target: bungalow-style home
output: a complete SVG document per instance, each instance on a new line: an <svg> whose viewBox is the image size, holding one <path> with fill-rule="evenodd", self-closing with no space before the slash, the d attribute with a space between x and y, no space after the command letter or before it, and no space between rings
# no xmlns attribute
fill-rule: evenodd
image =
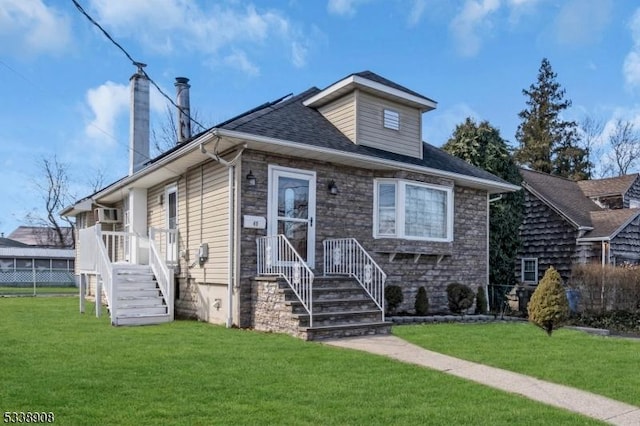
<svg viewBox="0 0 640 426"><path fill-rule="evenodd" d="M523 221L520 232L522 246L516 264L516 273L521 282L528 285L536 285L548 267L552 266L558 270L564 280L569 280L573 263L598 262L604 264L640 263L640 208L640 180L637 174L603 179L575 181L521 168L525 198Z"/></svg>
<svg viewBox="0 0 640 426"><path fill-rule="evenodd" d="M405 299L399 310L412 311L418 287L426 287L433 311L447 310L446 285L456 281L483 292L488 280L488 204L491 194L514 191L519 188L421 141L423 113L434 109L437 102L369 71L352 74L323 89L313 87L300 94L269 102L192 137L188 130L189 119L179 113L180 130L176 147L154 159L148 160L148 111L137 106L148 102L148 82L141 70L131 78L134 126L129 175L64 210L64 214L76 217L79 234L77 272L99 299L104 292L114 325L166 321L174 314L234 326L289 333L307 339L388 331L388 323L384 321L384 286L400 285ZM179 112L188 111L188 78L177 78ZM154 281L155 302L142 301L143 281ZM155 310L143 309L148 302Z"/></svg>
<svg viewBox="0 0 640 426"><path fill-rule="evenodd" d="M52 238L53 229L45 227L20 226L7 237L0 237L0 295L7 292L11 294L37 292L44 287L64 287L75 286L74 268L75 254L72 243L72 239L68 238L63 247L58 243L56 238ZM63 228L64 235L71 237L71 228Z"/></svg>

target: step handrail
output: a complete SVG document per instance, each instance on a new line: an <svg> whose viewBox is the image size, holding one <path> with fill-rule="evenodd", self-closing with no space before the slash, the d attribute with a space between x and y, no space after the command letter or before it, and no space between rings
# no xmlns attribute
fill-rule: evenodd
<svg viewBox="0 0 640 426"><path fill-rule="evenodd" d="M346 275L354 277L367 293L381 311L382 315L382 321L385 321L385 309L384 288L387 275L355 238L338 238L336 239L327 239L323 241L324 255L324 275Z"/></svg>
<svg viewBox="0 0 640 426"><path fill-rule="evenodd" d="M158 285L166 303L171 322L174 318L174 298L173 300L174 276L173 269L168 267L166 262L163 259L161 250L159 250L155 241L156 232L159 231L155 228L151 227L149 230L149 263Z"/></svg>
<svg viewBox="0 0 640 426"><path fill-rule="evenodd" d="M314 273L288 240L284 234L278 234L280 235L259 237L256 239L257 249L257 275L273 275L283 277L302 304L309 315L309 326L313 328L313 300L312 296L313 290Z"/></svg>
<svg viewBox="0 0 640 426"><path fill-rule="evenodd" d="M111 323L115 324L117 305L117 290L113 283L113 266L103 239L101 225L98 224L94 226L95 230L95 265L97 274L96 299L96 315L100 316L100 300L103 288L107 299L107 306L109 306Z"/></svg>

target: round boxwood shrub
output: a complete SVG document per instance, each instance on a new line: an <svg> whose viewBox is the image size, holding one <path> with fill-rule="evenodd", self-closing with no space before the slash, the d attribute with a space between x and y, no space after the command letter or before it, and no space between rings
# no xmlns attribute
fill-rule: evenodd
<svg viewBox="0 0 640 426"><path fill-rule="evenodd" d="M452 283L447 286L446 292L447 290L448 305L451 312L464 314L464 312L472 306L475 296L475 294L469 286L459 283Z"/></svg>
<svg viewBox="0 0 640 426"><path fill-rule="evenodd" d="M415 306L414 304L416 315L422 316L426 316L428 313L429 303L427 293L425 287L420 286L416 295Z"/></svg>
<svg viewBox="0 0 640 426"><path fill-rule="evenodd" d="M562 280L560 275L553 267L549 267L533 294L527 306L529 318L529 321L546 331L549 336L551 335L553 330L562 326L569 316L569 306L565 290L562 285Z"/></svg>
<svg viewBox="0 0 640 426"><path fill-rule="evenodd" d="M386 304L387 312L391 313L395 313L396 310L400 305L403 301L403 295L401 287L397 285L390 285L385 287L385 291L384 293Z"/></svg>

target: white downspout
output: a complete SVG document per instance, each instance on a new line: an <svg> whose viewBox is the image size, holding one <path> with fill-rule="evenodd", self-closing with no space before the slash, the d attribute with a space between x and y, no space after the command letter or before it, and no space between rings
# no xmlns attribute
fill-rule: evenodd
<svg viewBox="0 0 640 426"><path fill-rule="evenodd" d="M228 168L229 205L228 209L229 221L229 247L228 268L227 301L228 307L227 311L226 326L228 328L232 327L233 321L233 293L236 276L235 275L235 237L236 233L235 208L236 199L235 194L236 183L235 174L235 164L243 152L247 148L247 144L243 144L236 156L230 161L221 158L217 152L217 148L220 138L214 129L213 134L218 137L213 153L208 152L205 148L204 144L200 144L200 151L214 160Z"/></svg>

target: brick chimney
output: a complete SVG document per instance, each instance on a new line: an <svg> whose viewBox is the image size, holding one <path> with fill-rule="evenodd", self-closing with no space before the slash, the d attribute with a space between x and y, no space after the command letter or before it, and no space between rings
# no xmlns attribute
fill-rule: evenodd
<svg viewBox="0 0 640 426"><path fill-rule="evenodd" d="M176 77L176 81L174 84L176 88L177 119L177 144L181 144L191 137L190 103L189 92L190 86L188 83L190 79L183 77Z"/></svg>
<svg viewBox="0 0 640 426"><path fill-rule="evenodd" d="M138 68L137 72L130 78L131 105L129 149L129 175L132 175L143 167L150 157L150 113L149 90L149 81L143 70L146 64L138 63L134 63Z"/></svg>

